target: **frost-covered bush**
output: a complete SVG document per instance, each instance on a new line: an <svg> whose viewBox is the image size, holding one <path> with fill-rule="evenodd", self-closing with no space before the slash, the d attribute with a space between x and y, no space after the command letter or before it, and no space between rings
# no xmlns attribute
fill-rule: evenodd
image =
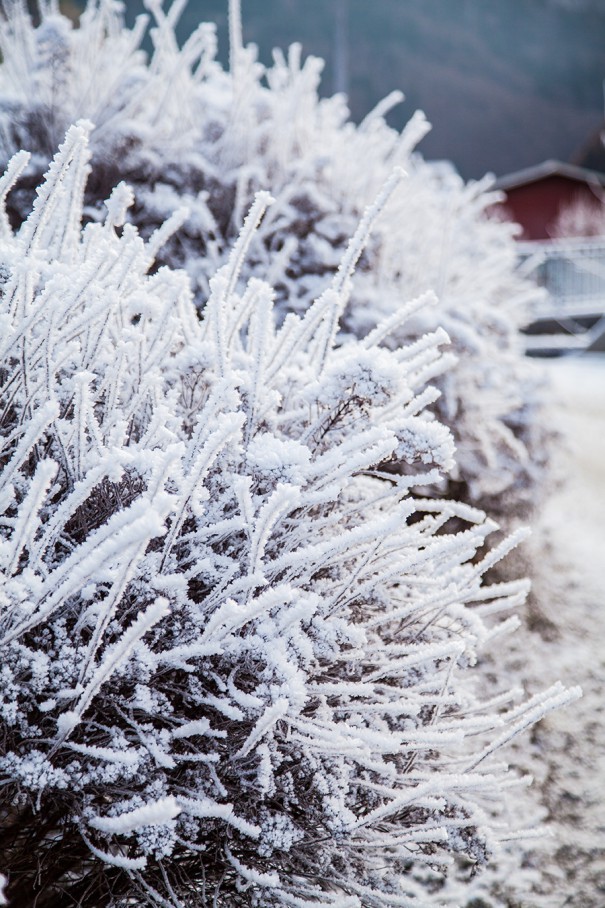
<svg viewBox="0 0 605 908"><path fill-rule="evenodd" d="M443 500L420 504L409 492L451 466L452 436L424 409L433 396L424 384L439 358L440 331L392 351L379 345L400 323L391 317L363 340L336 347L335 338L353 270L375 212L367 212L335 276L302 317L291 313L278 328L270 285L256 278L242 284L237 275L269 198L259 194L228 262L211 280L209 301L199 321L184 273L149 269L170 228L144 242L124 217L132 195L123 184L114 189L103 220L81 229L89 124L72 126L38 193L33 211L16 234L0 211L0 572L1 850L11 906L268 906L364 908L430 903L454 854L479 867L507 831L499 810L512 779L494 752L552 707L574 696L558 686L523 703L512 690L483 703L473 681L476 651L515 621L501 616L523 599L523 582L486 586L481 576L513 543L486 555L483 542L494 526L474 509ZM23 152L13 160L0 188L2 199L28 160ZM379 465L405 462L408 475L385 473ZM448 532L452 517L466 528Z"/></svg>
<svg viewBox="0 0 605 908"><path fill-rule="evenodd" d="M560 209L554 224L549 226L553 236L558 238L581 237L601 237L605 235L605 200L596 198L590 199L580 196Z"/></svg>
<svg viewBox="0 0 605 908"><path fill-rule="evenodd" d="M270 189L276 200L251 246L242 275L268 277L275 288L279 312L304 312L336 269L357 221L395 165L408 171L407 189L388 205L359 266L341 329L362 338L385 315L398 311L421 292L437 291L439 305L425 309L390 339L393 345L444 325L456 363L438 383L442 395L432 408L455 435L457 466L440 492L510 515L531 506L538 497L546 454L546 420L542 413L543 391L532 365L523 359L518 329L526 321L525 308L536 288L516 274L512 226L488 219L485 212L496 198L484 182L465 185L455 173L426 164L413 150L428 128L422 114L415 114L401 135L388 127L384 115L401 97L395 92L358 126L350 122L343 96L320 100L317 93L322 63L311 57L302 62L300 47L293 46L286 57L277 52L271 68L260 66L253 47L243 47L238 4L231 1L231 62L227 72L216 62L213 26L202 24L180 51L172 31L183 4L176 1L166 13L158 0L147 3L155 18L153 59L147 65L139 48L145 28L142 18L131 31L123 26L118 4L101 0L90 2L77 29L49 3L41 3L41 24L35 29L19 3L12 3L0 31L0 157L4 162L21 147L34 152L27 172L10 197L9 208L15 224L28 213L31 196L59 139L70 124L85 115L97 125L91 137L94 166L87 193L90 216L102 209L102 201L120 178L134 187L135 201L130 217L145 238L179 207L188 206L188 216L160 253L159 262L185 267L192 278L197 303L204 305L214 270L225 262L256 190Z"/></svg>

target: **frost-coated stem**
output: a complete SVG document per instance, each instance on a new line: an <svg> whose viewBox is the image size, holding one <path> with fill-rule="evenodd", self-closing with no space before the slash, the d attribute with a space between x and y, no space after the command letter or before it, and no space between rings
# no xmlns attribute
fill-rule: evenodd
<svg viewBox="0 0 605 908"><path fill-rule="evenodd" d="M356 265L368 241L373 226L395 189L407 174L401 167L396 167L384 184L373 203L365 209L364 214L354 235L349 242L344 256L332 281L332 289L334 293L331 306L327 316L319 354L319 372L323 371L328 353L334 343L338 328L338 324L345 306L349 290L349 283Z"/></svg>
<svg viewBox="0 0 605 908"><path fill-rule="evenodd" d="M241 0L229 0L228 16L229 20L229 67L232 76L237 83L239 76L239 72L242 50L243 52L243 37L241 7Z"/></svg>

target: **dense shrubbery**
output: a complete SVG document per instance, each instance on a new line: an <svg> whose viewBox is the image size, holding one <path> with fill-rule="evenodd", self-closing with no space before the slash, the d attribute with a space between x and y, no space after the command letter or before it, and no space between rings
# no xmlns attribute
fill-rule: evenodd
<svg viewBox="0 0 605 908"><path fill-rule="evenodd" d="M485 586L481 576L513 543L485 555L484 540L494 527L479 511L448 501L416 502L409 489L433 483L452 463L452 435L427 412L425 383L440 360L441 331L391 350L381 346L402 320L389 318L363 339L335 346L339 319L347 304L351 275L377 210L368 210L334 277L305 313L275 320L272 287L257 278L244 282L239 275L269 198L259 194L226 265L213 277L202 320L196 316L185 274L151 268L169 227L145 243L124 219L132 194L122 183L112 192L103 220L80 227L88 164L87 123L71 128L38 193L33 211L15 235L2 214L0 326L0 606L2 753L0 760L3 868L14 906L182 906L389 906L430 903L454 854L479 867L505 831L498 814L509 775L493 753L515 734L571 695L558 687L516 706L514 690L483 704L472 683L476 649L511 624L499 618L523 599L524 583ZM5 194L28 160L20 153L1 184ZM385 206L396 176L378 199ZM386 469L394 461L407 467L394 474ZM452 517L466 528L447 532Z"/></svg>
<svg viewBox="0 0 605 908"><path fill-rule="evenodd" d="M486 583L485 575L516 542L511 537L490 554L485 539L497 527L468 501L515 516L536 499L544 454L541 391L520 352L517 329L533 289L515 273L511 228L484 215L493 195L412 153L427 126L417 114L400 136L384 122L389 100L357 127L349 121L343 98L318 99L319 62L293 48L265 71L242 43L237 2L231 3L231 61L228 73L216 62L214 29L204 24L180 50L173 35L178 2L167 13L153 0L155 52L149 64L140 49L145 22L128 32L113 1L91 3L75 29L48 1L35 28L20 3L9 3L0 26L0 156L9 168L0 183L0 667L2 855L10 903L19 906L108 905L373 908L440 902L449 866L456 855L478 869L508 831L501 815L503 791L515 781L493 754L514 735L574 694L558 686L526 702L505 683L498 698L482 703L473 668L479 649L516 624L507 614L525 598L525 582Z"/></svg>
<svg viewBox="0 0 605 908"><path fill-rule="evenodd" d="M455 174L427 164L412 151L428 127L421 114L416 114L401 135L388 127L383 115L400 96L392 95L358 127L351 122L342 96L320 100L317 93L322 61L302 57L296 45L266 69L257 62L253 48L243 48L237 3L231 3L231 67L226 73L215 59L215 36L211 25L202 25L180 51L173 30L179 6L176 2L166 14L157 0L148 4L155 17L154 54L148 65L139 48L146 25L141 19L131 31L124 28L116 4L91 1L78 29L43 3L37 29L15 3L0 32L3 62L0 68L0 155L5 161L21 147L34 153L29 167L8 201L13 224L23 219L52 152L70 124L85 116L96 125L91 137L94 167L86 196L89 217L99 216L104 198L121 178L133 186L136 201L129 215L145 239L183 204L189 212L159 254L159 262L188 269L198 305L205 304L211 276L225 261L256 190L270 190L276 201L252 243L241 277L267 276L275 289L278 312L304 312L335 270L359 218L395 165L408 171L406 189L388 204L360 263L341 325L342 333L364 337L381 318L396 312L422 292L437 291L439 305L424 308L391 338L393 343L414 339L441 324L448 332L455 364L437 383L442 395L432 409L454 434L457 464L440 493L481 505L505 517L527 510L538 498L544 464L546 421L541 411L543 394L531 364L522 358L518 330L535 288L514 273L515 254L510 225L488 220L484 213L494 198L483 183L465 185Z"/></svg>

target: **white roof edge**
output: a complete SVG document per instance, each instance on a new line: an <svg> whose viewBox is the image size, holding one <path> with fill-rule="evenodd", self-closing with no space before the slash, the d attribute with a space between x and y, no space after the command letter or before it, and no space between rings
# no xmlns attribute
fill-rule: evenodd
<svg viewBox="0 0 605 908"><path fill-rule="evenodd" d="M579 166L555 160L547 160L540 163L497 178L494 184L494 189L506 190L542 179L552 175L559 175L587 183L605 185L605 173L587 169Z"/></svg>

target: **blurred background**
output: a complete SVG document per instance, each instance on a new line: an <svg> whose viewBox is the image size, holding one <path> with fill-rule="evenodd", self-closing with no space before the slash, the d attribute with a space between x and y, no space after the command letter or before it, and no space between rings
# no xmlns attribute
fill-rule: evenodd
<svg viewBox="0 0 605 908"><path fill-rule="evenodd" d="M262 61L270 61L272 47L284 48L296 40L302 42L304 53L318 55L326 60L322 89L325 94L347 91L353 118L359 120L392 89L402 89L407 100L389 116L393 126L402 127L416 107L423 109L434 128L421 145L425 158L451 160L464 178L478 178L488 171L500 176L551 158L605 171L605 153L600 137L603 125L605 62L605 0L371 0L242 0L245 40L257 43ZM183 39L201 20L214 21L218 25L220 57L227 58L227 0L189 0L181 18L179 33ZM143 0L125 0L128 22L144 11ZM84 3L70 0L75 9Z"/></svg>
<svg viewBox="0 0 605 908"><path fill-rule="evenodd" d="M301 42L304 55L312 54L325 60L321 93L346 92L353 120L359 121L394 88L404 91L406 100L388 114L389 123L400 130L418 107L424 111L433 128L419 146L425 159L450 163L465 180L496 175L495 187L505 194L498 214L519 224L519 258L527 272L547 291L542 305L532 313L526 341L527 352L539 355L605 350L605 0L292 0L241 0L244 42L257 44L261 61L270 64L273 48ZM218 30L219 59L228 65L228 0L187 0L176 32L182 43L201 21L215 22ZM124 0L127 25L145 10L145 0ZM86 0L63 0L63 9L76 17Z"/></svg>

